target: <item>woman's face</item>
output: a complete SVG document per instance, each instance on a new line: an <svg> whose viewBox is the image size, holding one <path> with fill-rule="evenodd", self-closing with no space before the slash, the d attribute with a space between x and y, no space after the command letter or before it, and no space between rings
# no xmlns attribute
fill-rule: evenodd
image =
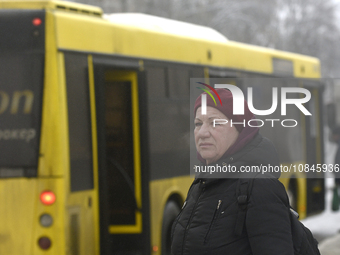
<svg viewBox="0 0 340 255"><path fill-rule="evenodd" d="M221 158L231 145L233 145L238 137L239 133L235 127L230 125L229 119L220 111L213 107L207 106L206 116L201 114L201 107L198 108L196 112L194 133L195 137L195 142L197 150L203 159L205 159L207 164L213 163L214 162ZM218 122L215 122L215 128L214 125L214 119L223 119L228 120L228 124L218 124Z"/></svg>

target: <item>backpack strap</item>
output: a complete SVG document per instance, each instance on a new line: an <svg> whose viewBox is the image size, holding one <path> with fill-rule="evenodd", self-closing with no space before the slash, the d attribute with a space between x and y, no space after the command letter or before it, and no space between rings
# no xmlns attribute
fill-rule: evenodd
<svg viewBox="0 0 340 255"><path fill-rule="evenodd" d="M237 236L241 236L242 234L245 223L246 217L247 207L249 200L253 184L254 178L248 179L240 178L238 181L237 186L236 193L238 205L239 208L235 227L235 233Z"/></svg>

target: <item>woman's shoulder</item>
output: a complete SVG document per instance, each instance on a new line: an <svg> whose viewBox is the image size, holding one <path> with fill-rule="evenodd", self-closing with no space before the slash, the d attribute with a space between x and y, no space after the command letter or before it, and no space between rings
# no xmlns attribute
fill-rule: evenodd
<svg viewBox="0 0 340 255"><path fill-rule="evenodd" d="M283 204L289 207L289 203L287 194L284 185L276 178L255 178L253 182L252 191L250 197L250 203L254 206L266 204L273 204L278 203Z"/></svg>
<svg viewBox="0 0 340 255"><path fill-rule="evenodd" d="M278 154L274 145L269 139L259 134L257 134L253 140L248 144L240 151L234 155L234 159L238 161L246 162L249 164L272 166L276 166L279 165L279 159Z"/></svg>

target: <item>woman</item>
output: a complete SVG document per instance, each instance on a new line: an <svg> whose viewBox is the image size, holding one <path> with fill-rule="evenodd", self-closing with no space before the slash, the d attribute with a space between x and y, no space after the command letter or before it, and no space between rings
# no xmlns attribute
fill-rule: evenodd
<svg viewBox="0 0 340 255"><path fill-rule="evenodd" d="M248 177L238 171L231 173L227 173L227 178L207 178L203 175L198 175L189 190L187 198L180 213L173 224L172 235L172 254L177 255L201 254L262 255L294 254L288 207L288 199L284 187L278 180L279 175L268 178L258 178L254 180L253 185L246 212L244 226L236 227L237 218L239 214L239 204L237 200L237 187L239 178ZM223 105L215 104L211 98L207 96L207 108L206 115L201 114L201 96L197 98L195 105L195 140L198 156L203 165L230 165L240 170L242 166L264 165L279 166L277 153L269 140L263 137L258 133L259 129L255 127L247 126L248 121L254 117L249 110L245 101L245 115L234 115L232 110L233 100L231 91L223 89L216 89L222 100ZM227 124L214 125L214 119L224 119L229 120ZM231 121L244 124L231 125Z"/></svg>

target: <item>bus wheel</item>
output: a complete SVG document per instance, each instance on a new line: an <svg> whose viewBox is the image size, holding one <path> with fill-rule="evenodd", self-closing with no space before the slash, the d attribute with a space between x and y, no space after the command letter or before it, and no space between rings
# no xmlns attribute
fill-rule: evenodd
<svg viewBox="0 0 340 255"><path fill-rule="evenodd" d="M289 200L290 206L295 210L297 210L297 180L292 178L289 183L289 184L287 192Z"/></svg>
<svg viewBox="0 0 340 255"><path fill-rule="evenodd" d="M172 225L177 215L179 214L180 210L177 204L174 201L170 201L166 204L163 215L162 234L162 243L161 245L162 255L170 255L171 253L171 231Z"/></svg>

